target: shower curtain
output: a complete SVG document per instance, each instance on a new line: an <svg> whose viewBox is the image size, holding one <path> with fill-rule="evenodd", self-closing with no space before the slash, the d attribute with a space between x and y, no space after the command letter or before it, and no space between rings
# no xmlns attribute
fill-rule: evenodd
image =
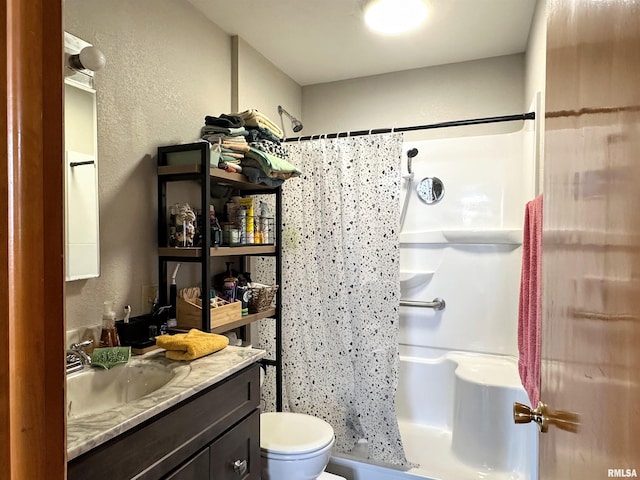
<svg viewBox="0 0 640 480"><path fill-rule="evenodd" d="M408 466L403 449L396 417L395 396L398 375L399 267L399 204L402 134L379 135L316 140L284 144L290 155L290 161L304 173L301 177L286 182L283 191L283 397L285 410L313 415L325 419L333 426L336 436L334 451L349 453L361 438L367 441L370 459L404 467Z"/></svg>

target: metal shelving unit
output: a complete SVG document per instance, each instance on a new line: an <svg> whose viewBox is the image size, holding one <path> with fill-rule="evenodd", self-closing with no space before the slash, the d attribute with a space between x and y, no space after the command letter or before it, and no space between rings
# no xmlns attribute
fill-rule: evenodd
<svg viewBox="0 0 640 480"><path fill-rule="evenodd" d="M282 342L281 338L282 272L282 187L273 188L250 183L244 175L228 172L210 165L210 145L206 142L195 143L158 147L158 166L157 171L158 193L158 249L159 299L162 305L167 305L169 300L169 275L167 263L172 262L199 263L201 267L201 286L203 292L208 292L211 287L211 258L233 256L239 256L243 265L247 256L269 256L275 258L275 283L281 286L276 293L276 306L266 311L248 315L212 329L209 309L202 308L202 331L220 333L250 324L263 318L275 318L275 359L263 359L262 364L276 368L276 411L282 411L282 362L281 358ZM174 248L168 246L168 222L167 183L180 181L195 181L200 183L200 207L204 213L208 210L212 185L227 186L237 191L239 195L274 195L276 204L275 225L276 243L267 245L211 246L211 223L208 215L202 215L202 243L205 247ZM193 158L194 162L177 165L169 165L168 157L173 154L179 155L183 160L188 157Z"/></svg>

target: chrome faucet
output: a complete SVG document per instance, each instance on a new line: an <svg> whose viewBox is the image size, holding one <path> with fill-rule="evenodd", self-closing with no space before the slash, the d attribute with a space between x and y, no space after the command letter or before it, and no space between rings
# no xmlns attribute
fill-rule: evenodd
<svg viewBox="0 0 640 480"><path fill-rule="evenodd" d="M67 374L82 370L91 364L91 358L83 349L89 345L93 344L93 340L86 340L86 341L71 344L69 348L66 352L66 372Z"/></svg>

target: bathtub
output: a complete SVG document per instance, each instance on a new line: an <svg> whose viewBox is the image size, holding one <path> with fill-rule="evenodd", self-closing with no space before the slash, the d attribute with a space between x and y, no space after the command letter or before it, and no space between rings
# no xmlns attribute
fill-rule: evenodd
<svg viewBox="0 0 640 480"><path fill-rule="evenodd" d="M512 417L512 402L529 403L518 376L517 362L514 358L494 355L457 352L438 354L423 348L401 352L399 381L396 402L400 430L408 460L416 466L406 471L366 460L366 443L362 442L349 454L335 454L326 470L350 480L422 480L426 479L449 480L537 480L537 427L532 424L515 426Z"/></svg>

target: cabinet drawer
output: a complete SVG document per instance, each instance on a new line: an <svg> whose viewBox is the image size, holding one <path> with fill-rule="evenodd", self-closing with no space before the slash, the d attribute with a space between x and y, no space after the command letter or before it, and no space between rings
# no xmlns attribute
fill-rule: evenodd
<svg viewBox="0 0 640 480"><path fill-rule="evenodd" d="M261 462L259 442L260 430L260 415L257 410L209 446L211 473L209 478L219 480L259 480L261 475Z"/></svg>
<svg viewBox="0 0 640 480"><path fill-rule="evenodd" d="M209 449L207 448L198 454L184 465L176 472L168 476L165 480L203 480L208 478L208 474L210 467Z"/></svg>

